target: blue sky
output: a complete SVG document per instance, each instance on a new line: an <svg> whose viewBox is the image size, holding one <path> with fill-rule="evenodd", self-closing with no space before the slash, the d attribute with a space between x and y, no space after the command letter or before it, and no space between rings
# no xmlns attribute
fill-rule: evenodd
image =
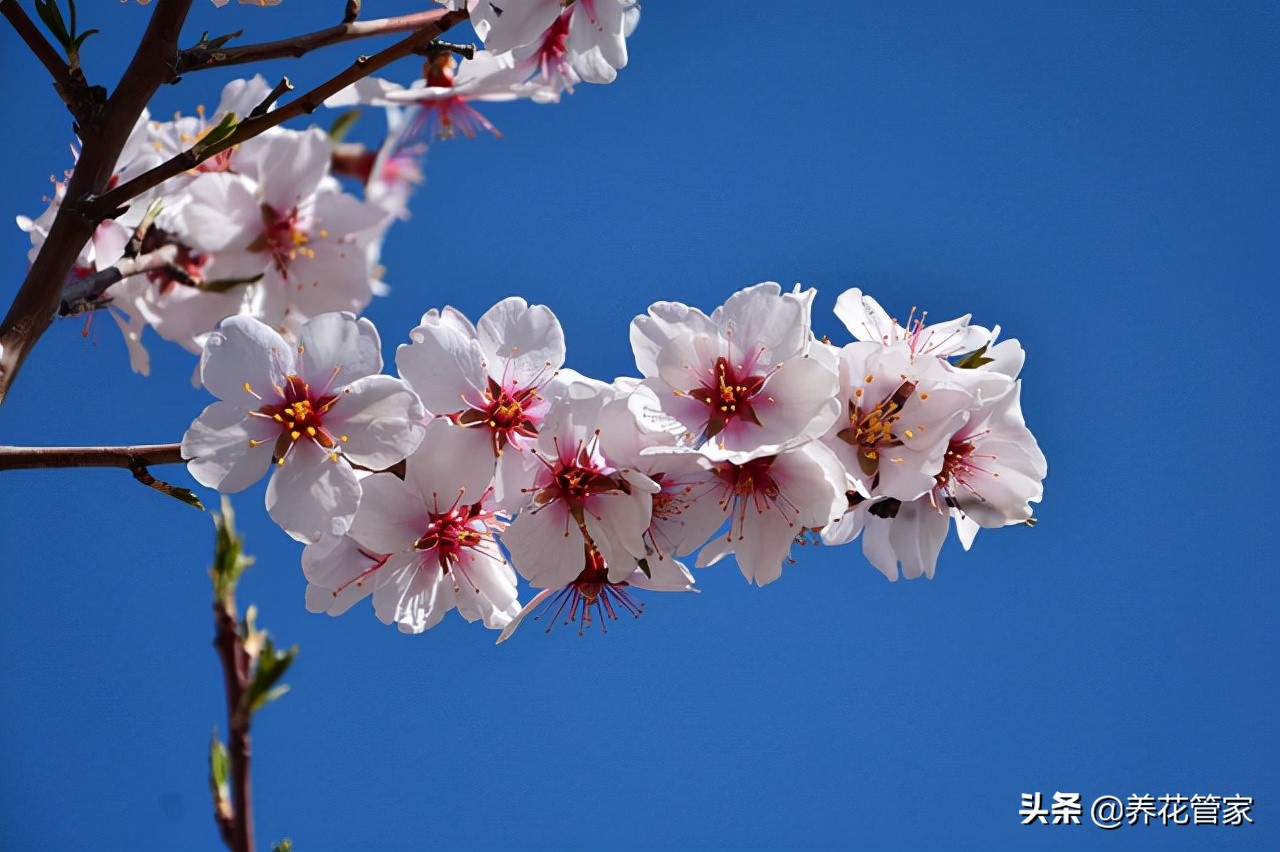
<svg viewBox="0 0 1280 852"><path fill-rule="evenodd" d="M969 554L949 542L934 581L888 583L852 548L799 548L780 582L757 590L726 563L697 573L701 595L649 596L645 615L600 635L524 630L507 644L453 616L424 636L402 636L361 607L337 620L305 612L298 547L266 519L260 486L235 504L257 563L240 587L278 641L302 646L287 695L256 718L254 780L260 842L292 836L300 850L384 846L604 848L874 846L1276 846L1280 841L1276 560L1264 524L1276 480L1275 324L1280 253L1280 41L1271 4L933 4L648 3L631 44L632 61L613 87L585 87L558 106L494 105L485 112L506 136L434 146L411 222L391 231L383 255L393 293L370 306L389 358L425 309L450 304L473 316L510 293L551 306L564 324L571 367L602 378L634 373L626 326L654 300L677 299L710 310L739 288L765 279L818 287L814 330L843 338L830 307L841 290L858 285L899 316L920 305L940 319L970 312L1028 349L1022 406L1051 466L1038 526L982 533ZM0 847L218 849L202 765L211 725L225 726L206 579L212 532L207 516L141 487L122 471L7 472L0 477L0 729ZM153 339L154 375L132 376L116 328L105 318L59 321L35 351L0 415L0 443L108 444L175 441L209 399L188 385L194 359ZM39 68L8 29L0 29L2 211L38 215L51 175L67 166L70 122ZM1020 793L1252 795L1255 826L1019 826ZM273 11L198 6L185 38L247 26L254 41L327 24L294 0ZM147 14L135 5L81 3L98 28L85 59L94 79L114 80ZM229 74L211 73L161 91L155 115L212 104ZM263 68L305 87L349 61L352 50ZM7 301L25 269L26 236L12 226L0 244L0 295ZM369 0L367 14L397 14L421 4ZM181 467L152 472L189 485Z"/></svg>

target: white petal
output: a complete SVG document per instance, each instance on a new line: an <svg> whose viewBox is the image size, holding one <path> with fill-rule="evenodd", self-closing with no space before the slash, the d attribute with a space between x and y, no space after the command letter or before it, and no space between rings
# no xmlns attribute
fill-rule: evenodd
<svg viewBox="0 0 1280 852"><path fill-rule="evenodd" d="M426 529L426 511L417 492L393 473L378 473L364 478L361 482L362 493L359 506L348 532L350 537L373 552L386 554L412 550L415 542Z"/></svg>
<svg viewBox="0 0 1280 852"><path fill-rule="evenodd" d="M372 375L358 380L342 389L340 398L325 417L325 425L335 437L346 436L342 443L342 451L355 463L375 469L384 469L407 457L422 441L425 411L417 397L401 379L385 375Z"/></svg>
<svg viewBox="0 0 1280 852"><path fill-rule="evenodd" d="M323 534L340 535L346 533L357 511L361 494L360 486L353 470L342 459L332 460L323 449L310 441L300 441L295 444L269 481L266 496L266 507L272 520L295 539L308 543L317 542Z"/></svg>
<svg viewBox="0 0 1280 852"><path fill-rule="evenodd" d="M274 388L282 384L285 376L294 371L293 350L275 330L251 317L237 316L226 318L206 340L200 367L201 383L214 395L224 400L255 409L277 397Z"/></svg>
<svg viewBox="0 0 1280 852"><path fill-rule="evenodd" d="M535 588L559 588L573 582L581 573L585 565L584 541L580 532L562 505L557 502L546 505L535 513L525 510L502 535L502 540L510 554L515 567Z"/></svg>
<svg viewBox="0 0 1280 852"><path fill-rule="evenodd" d="M491 366L490 374L500 381L506 378L502 373L502 361L510 361L511 375L521 387L527 387L540 377L544 380L563 365L565 354L564 336L560 323L550 309L541 305L528 306L520 297L510 297L496 304L480 318L476 325L480 346L487 356L501 360Z"/></svg>
<svg viewBox="0 0 1280 852"><path fill-rule="evenodd" d="M245 409L231 402L215 402L206 408L184 435L181 447L182 456L188 460L188 471L201 485L216 488L223 493L234 493L245 489L260 479L270 465L275 438L279 431L275 424L262 418L250 417ZM257 446L251 445L251 441L260 441Z"/></svg>
<svg viewBox="0 0 1280 852"><path fill-rule="evenodd" d="M299 375L313 387L341 386L381 372L382 362L379 336L372 322L365 318L358 319L350 313L334 312L315 316L305 324L299 334Z"/></svg>
<svg viewBox="0 0 1280 852"><path fill-rule="evenodd" d="M462 495L462 503L478 503L494 479L494 462L489 435L484 429L455 426L445 419L437 419L426 425L420 448L407 459L406 481L412 483L430 507L433 495L437 495L440 505L437 511L445 511Z"/></svg>

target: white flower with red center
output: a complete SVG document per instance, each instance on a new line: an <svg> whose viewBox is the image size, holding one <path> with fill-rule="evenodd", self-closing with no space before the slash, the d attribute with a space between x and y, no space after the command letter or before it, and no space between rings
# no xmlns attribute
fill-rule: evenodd
<svg viewBox="0 0 1280 852"><path fill-rule="evenodd" d="M379 374L382 364L378 334L370 322L341 312L316 317L300 329L298 345L290 345L274 330L251 317L229 317L207 338L199 372L204 386L221 401L209 405L183 436L182 454L194 479L224 493L240 492L258 480L274 462L276 467L266 491L266 505L271 518L295 539L314 543L323 535L341 535L348 529L360 503L361 487L351 463L379 471L405 458L422 440L425 413L416 395L400 379Z"/></svg>
<svg viewBox="0 0 1280 852"><path fill-rule="evenodd" d="M960 382L961 377L936 357L915 358L906 344L899 342L886 346L868 342L854 342L839 351L840 401L844 412L823 438L844 465L854 488L865 497L881 495L909 501L932 489L949 437L978 402Z"/></svg>
<svg viewBox="0 0 1280 852"><path fill-rule="evenodd" d="M651 306L647 315L635 318L630 329L637 364L664 413L677 420L710 459L742 461L758 456L773 455L822 435L838 416L838 377L834 359L826 348L815 345L809 327L809 311L814 291L782 294L778 285L769 281L738 292L710 316L680 303L661 302Z"/></svg>
<svg viewBox="0 0 1280 852"><path fill-rule="evenodd" d="M318 314L336 310L361 311L375 292L368 250L369 242L378 238L387 218L384 212L349 195L325 190L331 146L322 132L315 130L306 132L276 131L242 143L231 158L234 171L201 174L186 187L191 199L178 215L180 236L195 250L213 258L203 272L206 281L221 283L199 291L203 300L184 292L173 306L176 329L169 339L178 339L177 328L196 336L230 313L252 315L271 325L293 327Z"/></svg>
<svg viewBox="0 0 1280 852"><path fill-rule="evenodd" d="M534 43L546 43L550 31L562 26L564 31L560 38L565 52L574 57L573 64L578 73L591 82L610 82L628 62L626 40L638 23L640 8L633 0L510 0L477 0L469 6L474 29L489 51L504 53Z"/></svg>
<svg viewBox="0 0 1280 852"><path fill-rule="evenodd" d="M712 466L714 477L702 497L693 502L686 521L688 528L716 530L728 519L728 532L711 539L700 551L696 565L706 567L733 553L746 580L762 586L779 578L793 543L807 532L819 530L841 516L845 509L844 472L834 454L818 441L774 456L757 457L740 463L721 461Z"/></svg>
<svg viewBox="0 0 1280 852"><path fill-rule="evenodd" d="M198 107L194 116L177 116L168 122L151 122L148 126L149 143L163 159L167 160L190 149L229 116L243 121L254 108L266 98L271 88L260 74L250 78L230 81L223 88L218 106L210 118L202 105ZM225 150L203 161L189 171L166 182L164 189L166 194L171 194L201 173L232 170L235 147Z"/></svg>
<svg viewBox="0 0 1280 852"><path fill-rule="evenodd" d="M555 99L545 87L529 86L510 55L497 55L488 51L477 51L474 57L459 64L447 53L439 54L426 65L424 78L407 87L371 76L356 83L325 101L327 107L362 105L397 106L419 105L423 109L416 119L421 125L410 130L412 136L424 128L428 139L445 139L460 133L470 139L483 130L500 137L501 133L469 102L476 101L501 102L528 96L542 101Z"/></svg>
<svg viewBox="0 0 1280 852"><path fill-rule="evenodd" d="M871 297L854 288L846 291L837 298L835 313L857 340L889 345L899 341L906 343L913 355L931 355L946 358L974 351L993 340L993 331L981 327L969 325L970 315L932 325L926 325L927 314L923 313L917 318L913 309L904 327L893 318Z"/></svg>
<svg viewBox="0 0 1280 852"><path fill-rule="evenodd" d="M454 607L469 622L480 620L489 628L502 629L519 611L515 573L504 557L494 536L506 526L496 510L486 472L473 461L483 437L439 419L428 425L421 447L407 459L404 480L392 473L377 473L362 480L363 498L345 543L326 541L311 545L304 555L304 570L316 592L308 591L309 607L339 615L358 599L371 594L377 618L408 633L419 633L434 626Z"/></svg>
<svg viewBox="0 0 1280 852"><path fill-rule="evenodd" d="M548 409L547 389L566 358L562 326L548 307L529 305L520 297L508 297L490 308L474 326L455 308L428 311L410 335L412 343L399 346L395 359L401 376L414 388L431 414L485 434L498 467L496 488L499 504L515 510L523 500L520 491L527 484L537 463L527 452L536 445L537 434Z"/></svg>
<svg viewBox="0 0 1280 852"><path fill-rule="evenodd" d="M1018 523L1033 524L1031 503L1040 502L1048 464L1022 418L1019 401L1020 385L1016 385L1002 397L982 404L951 436L931 490L914 501L899 501L891 499L863 501L855 497L849 514L822 534L828 544L844 543L862 533L864 555L891 580L904 577L933 576L937 558L949 528L949 517L954 517L961 542L968 549L978 528L994 528Z"/></svg>
<svg viewBox="0 0 1280 852"><path fill-rule="evenodd" d="M530 451L539 463L529 486L524 489L527 505L503 536L517 570L537 588L558 588L569 584L580 572L584 545L597 549L607 564L610 578L616 582L628 577L647 554L644 536L650 525L652 495L659 487L640 472L620 467L602 453L598 425L599 399L558 399L539 433L537 447Z"/></svg>
<svg viewBox="0 0 1280 852"><path fill-rule="evenodd" d="M625 613L639 619L645 605L630 593L632 588L650 591L696 591L692 575L678 562L668 560L645 570L638 568L622 579L610 579L617 574L609 569L599 551L587 546L584 551L585 563L579 575L562 587L545 589L537 594L504 629L497 642L505 642L530 614L536 622L544 615L549 615L546 632L550 633L556 622L566 625L578 622L580 637L594 624L598 624L602 633L607 633L606 621L616 621Z"/></svg>

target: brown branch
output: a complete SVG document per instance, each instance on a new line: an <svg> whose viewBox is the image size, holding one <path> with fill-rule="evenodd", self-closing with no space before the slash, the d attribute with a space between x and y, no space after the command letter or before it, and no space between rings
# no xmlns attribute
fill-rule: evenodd
<svg viewBox="0 0 1280 852"><path fill-rule="evenodd" d="M17 0L0 0L0 15L4 16L53 78L54 88L76 120L82 126L90 123L94 106L101 106L97 101L97 93L87 83L82 72L71 67L23 10Z"/></svg>
<svg viewBox="0 0 1280 852"><path fill-rule="evenodd" d="M175 78L174 65L177 40L193 0L158 0L147 29L125 73L94 123L81 125L83 148L67 187L66 199L75 199L101 192L111 178L124 145L141 114L159 86ZM39 254L32 265L0 327L0 404L30 351L50 325L58 309L65 280L76 258L93 233L96 223L80 214L73 204L64 204L58 211Z"/></svg>
<svg viewBox="0 0 1280 852"><path fill-rule="evenodd" d="M227 845L235 852L253 852L254 846L250 772L251 753L250 730L251 713L244 698L249 686L250 658L240 634L234 594L231 590L214 602L215 637L214 642L223 670L228 720L228 753L231 773L232 815L231 838Z"/></svg>
<svg viewBox="0 0 1280 852"><path fill-rule="evenodd" d="M229 135L211 144L200 143L97 198L89 199L79 206L89 220L101 220L125 205L132 199L158 186L165 181L191 169L208 159L289 120L314 111L329 97L388 65L423 49L449 28L468 18L464 10L438 16L434 22L397 43L371 56L362 56L346 70L272 112L240 122Z"/></svg>
<svg viewBox="0 0 1280 852"><path fill-rule="evenodd" d="M189 72L282 58L298 58L313 50L359 39L420 29L435 24L445 17L458 14L441 9L366 21L350 20L346 22L296 37L238 47L211 49L201 43L180 52L177 68L179 74ZM441 27L442 32L457 21Z"/></svg>
<svg viewBox="0 0 1280 852"><path fill-rule="evenodd" d="M107 289L125 279L137 275L168 268L174 264L179 255L180 246L169 244L147 254L134 257L124 257L115 264L68 285L63 294L59 315L66 316L82 313L87 308L92 309Z"/></svg>
<svg viewBox="0 0 1280 852"><path fill-rule="evenodd" d="M32 447L0 446L0 470L37 469L83 467L113 467L131 469L140 466L183 463L179 443L127 446L65 447Z"/></svg>

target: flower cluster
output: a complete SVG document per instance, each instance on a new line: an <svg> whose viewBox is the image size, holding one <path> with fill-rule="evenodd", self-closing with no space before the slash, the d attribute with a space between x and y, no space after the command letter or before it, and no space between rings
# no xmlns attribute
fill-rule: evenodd
<svg viewBox="0 0 1280 852"><path fill-rule="evenodd" d="M377 334L369 322L344 313L321 314L301 327L296 348L258 320L232 316L207 339L201 363L202 383L219 398L193 425L182 445L192 473L200 482L229 492L244 489L275 464L266 499L272 519L307 546L303 556L308 608L337 615L368 595L380 620L420 633L453 609L508 636L528 614L545 610L581 626L642 610L631 590L692 590L694 579L681 560L694 554L700 568L732 555L747 580L763 585L779 578L794 543L813 536L834 545L862 536L864 553L887 577L931 575L952 518L966 549L979 528L1029 522L1046 472L1045 460L1020 416L1018 372L1024 356L1018 344L962 319L928 326L923 316L902 326L856 289L841 295L835 311L856 340L840 347L814 337L809 319L815 293L764 283L742 290L710 314L677 302L659 302L633 321L630 334L639 375L603 382L566 369L564 334L551 310L514 297L499 302L474 324L453 308L428 311L395 355L400 377L382 376ZM524 608L518 603L516 572L539 591Z"/></svg>
<svg viewBox="0 0 1280 852"><path fill-rule="evenodd" d="M333 145L323 131L275 128L213 157L133 201L124 212L99 224L92 241L84 247L64 291L68 299L80 282L121 261L126 252L167 261L112 285L101 297L124 332L135 371L147 373L150 360L141 342L141 330L149 324L160 336L196 354L219 321L231 315L255 316L293 339L306 319L335 310L361 311L381 288L376 260L382 235L398 208L363 201L344 191L331 173ZM216 111L156 123L144 114L126 144L109 185L116 186L187 150L249 112L268 96L269 88L261 77L228 83ZM32 237L31 259L38 253L65 192L59 183L50 207L38 220L18 219Z"/></svg>
<svg viewBox="0 0 1280 852"><path fill-rule="evenodd" d="M372 105L386 108L389 133L379 150L353 152L317 128L301 131L276 128L201 161L195 168L138 196L99 224L64 285L64 314L107 308L125 336L134 371L148 373L150 360L141 338L145 327L196 354L220 319L234 315L256 317L295 343L299 329L310 318L329 311L362 311L384 289L377 261L384 232L390 221L407 218L407 197L423 179L420 163L430 140L497 130L470 102L508 101L526 97L540 103L554 102L580 82L610 83L627 61L626 40L638 23L639 7L631 0L514 0L501 4L473 0L468 11L475 31L489 47L458 63L446 48L431 52L421 79L408 86L368 77L325 101L327 106ZM183 153L190 155L231 132L239 122L272 102L271 90L261 77L229 83L216 110L157 123L144 113L121 152L108 191ZM30 234L34 261L64 200L65 182L56 181L49 207L39 218L18 217L18 225ZM107 287L95 287L96 275L134 260L125 278ZM348 193L334 177L334 167L363 184L363 201ZM280 0L240 0L262 7ZM466 5L456 0L443 4L456 10Z"/></svg>

